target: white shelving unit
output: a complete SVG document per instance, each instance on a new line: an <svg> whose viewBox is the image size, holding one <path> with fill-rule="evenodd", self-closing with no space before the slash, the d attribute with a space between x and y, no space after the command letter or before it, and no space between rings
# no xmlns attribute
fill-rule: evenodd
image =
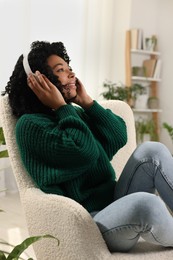
<svg viewBox="0 0 173 260"><path fill-rule="evenodd" d="M148 55L146 56L151 55L159 56L162 54L160 52L156 51L141 50L139 49L131 49L131 53L141 54L144 55Z"/></svg>
<svg viewBox="0 0 173 260"><path fill-rule="evenodd" d="M139 62L141 67L142 67L143 63L143 61L147 59L146 57L148 57L148 59L156 59L156 60L160 59L161 53L158 51L152 51L140 49L131 49L131 38L130 31L126 31L126 51L125 55L126 61L126 86L132 86L133 83L138 83L144 85L149 85L149 96L157 97L158 99L158 93L159 83L161 82L161 78L149 77L137 76L133 76L132 73L132 67L134 66L138 66L135 62L135 61ZM159 114L163 111L159 108L155 109L151 109L147 108L143 109L134 108L133 111L135 114L140 115L141 112L141 117L144 113L146 118L147 114L149 119L150 116L153 120L155 125L155 130L157 138L158 141L159 139L159 131L160 133L159 125Z"/></svg>
<svg viewBox="0 0 173 260"><path fill-rule="evenodd" d="M160 113L163 111L160 109L135 109L134 107L133 111L137 113L142 113L140 112L145 113Z"/></svg>
<svg viewBox="0 0 173 260"><path fill-rule="evenodd" d="M130 78L134 81L138 81L149 82L160 82L161 80L162 79L149 78L145 77L133 76Z"/></svg>

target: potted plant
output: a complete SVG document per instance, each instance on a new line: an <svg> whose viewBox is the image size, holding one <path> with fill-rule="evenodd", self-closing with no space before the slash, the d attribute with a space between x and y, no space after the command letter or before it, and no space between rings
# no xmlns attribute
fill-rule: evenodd
<svg viewBox="0 0 173 260"><path fill-rule="evenodd" d="M136 83L129 87L121 83L113 83L110 81L106 81L103 83L103 87L107 89L107 90L100 94L106 99L119 100L121 100L126 102L132 107L134 107L136 99L137 99L138 95L140 95L146 91L145 87L141 85Z"/></svg>
<svg viewBox="0 0 173 260"><path fill-rule="evenodd" d="M147 109L147 102L149 94L149 89L148 85L146 86L145 84L145 86L138 84L134 84L137 85L138 88L136 97L135 102L135 108L138 109ZM140 85L140 89L139 87Z"/></svg>
<svg viewBox="0 0 173 260"><path fill-rule="evenodd" d="M154 120L145 120L142 118L139 119L135 122L136 132L137 143L139 144L143 142L148 140L149 142L149 140L156 141L158 140L158 137L156 131L155 125L153 121Z"/></svg>

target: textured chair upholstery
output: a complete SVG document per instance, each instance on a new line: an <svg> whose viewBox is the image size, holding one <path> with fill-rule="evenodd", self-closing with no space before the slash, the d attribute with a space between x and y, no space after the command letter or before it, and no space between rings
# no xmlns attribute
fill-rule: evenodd
<svg viewBox="0 0 173 260"><path fill-rule="evenodd" d="M56 237L61 241L59 247L54 239L44 239L38 242L33 245L37 260L90 260L129 259L152 259L152 257L160 259L172 259L173 254L173 250L166 250L157 246L151 246L143 241L139 242L133 251L129 253L117 253L111 254L108 249L96 225L87 211L79 204L71 199L61 196L43 193L42 191L38 189L22 165L18 150L16 143L14 131L15 129L16 119L12 116L11 109L8 102L8 96L1 97L1 105L0 109L1 117L1 121L3 128L12 168L19 190L21 202L25 213L29 235L39 235L50 234ZM126 162L136 146L136 141L133 112L130 107L125 103L121 101L102 101L101 103L105 108L109 108L115 113L123 117L127 125L128 133L128 141L125 147L122 148L113 159L112 163L115 168L118 175L120 174Z"/></svg>

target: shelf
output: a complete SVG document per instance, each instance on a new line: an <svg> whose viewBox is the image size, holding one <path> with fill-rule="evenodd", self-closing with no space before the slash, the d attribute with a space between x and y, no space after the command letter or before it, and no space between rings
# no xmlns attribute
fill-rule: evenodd
<svg viewBox="0 0 173 260"><path fill-rule="evenodd" d="M150 81L159 82L161 81L160 77L159 79L155 78L149 78L136 76L132 76L132 80L141 81L147 81L152 82Z"/></svg>
<svg viewBox="0 0 173 260"><path fill-rule="evenodd" d="M131 53L133 53L145 55L153 55L160 56L160 52L154 51L143 50L137 49L131 49Z"/></svg>
<svg viewBox="0 0 173 260"><path fill-rule="evenodd" d="M126 46L125 50L126 64L126 85L130 87L131 86L136 82L143 85L149 85L149 96L159 97L158 96L159 83L161 82L160 74L159 76L158 72L160 72L160 64L161 60L160 59L161 53L158 51L152 51L144 49L132 49L131 46L131 37L133 36L132 31L133 30L129 30L127 31L126 32ZM160 131L159 120L160 120L159 115L162 111L162 110L158 108L159 109L140 108L140 104L139 103L139 108L136 108L132 109L135 116L135 117L152 118L152 119L154 123L155 130L154 128L155 135L157 140L159 140ZM143 65L145 60L149 60L147 59L153 59L157 60L156 66L157 69L154 74L158 76L156 77L132 76L132 68L134 64L141 64L141 62L143 67Z"/></svg>
<svg viewBox="0 0 173 260"><path fill-rule="evenodd" d="M163 111L160 109L139 109L135 108L131 110L133 110L133 112L142 113L140 112L149 113L156 113L154 112L159 113L157 112L161 113Z"/></svg>

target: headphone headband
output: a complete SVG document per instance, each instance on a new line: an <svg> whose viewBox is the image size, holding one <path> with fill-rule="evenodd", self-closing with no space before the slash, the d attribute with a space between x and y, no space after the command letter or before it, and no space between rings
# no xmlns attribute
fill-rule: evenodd
<svg viewBox="0 0 173 260"><path fill-rule="evenodd" d="M23 65L25 72L27 75L28 77L28 75L33 73L30 67L28 60L28 54L23 54Z"/></svg>

